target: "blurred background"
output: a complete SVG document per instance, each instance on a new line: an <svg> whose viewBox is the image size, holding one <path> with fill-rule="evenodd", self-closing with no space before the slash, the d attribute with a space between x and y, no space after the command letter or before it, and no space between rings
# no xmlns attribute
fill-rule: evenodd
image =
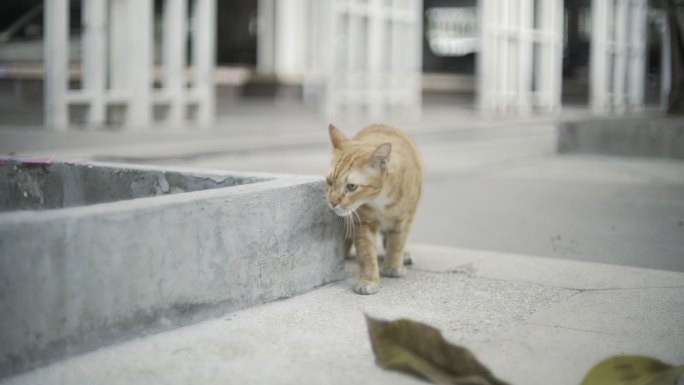
<svg viewBox="0 0 684 385"><path fill-rule="evenodd" d="M88 117L91 100L67 96L69 125L126 125L126 114L110 111L125 108L126 100L105 95L126 88L126 60L138 53L153 65L148 80L156 90L178 87L172 80L195 68L194 63L204 54L214 67L211 81L216 90L216 118L233 115L235 105L284 100L320 111L329 116L364 113L380 119L393 112L414 113L437 104L462 109L485 107L506 111L549 110L564 108L616 110L665 107L669 85L669 39L663 1L609 2L592 8L591 0L522 0L515 2L460 0L405 0L401 1L341 0L314 1L300 0L216 0L207 16L195 14L201 1L156 1L130 2L119 0L77 1L47 2L48 16L42 0L5 1L0 4L0 70L3 124L40 125L51 120L44 113L45 36L50 19L66 18L56 28L67 28L53 60L68 63L68 88L73 91L103 88L101 93L107 104L102 117ZM153 96L153 116L143 120L145 125L168 119L169 102ZM195 39L203 27L210 27L205 54ZM626 94L625 100L616 94L612 101L601 101L599 88ZM148 19L136 24L125 12L134 7ZM591 64L604 69L592 83ZM87 84L89 72L95 72L95 85ZM191 74L187 73L184 86L192 86ZM619 81L612 71L625 72ZM625 45L624 53L612 48ZM592 35L596 51L592 55Z"/></svg>
<svg viewBox="0 0 684 385"><path fill-rule="evenodd" d="M222 169L324 175L328 167L327 124L333 122L350 135L372 122L389 123L410 133L421 148L426 168L425 193L410 241L684 271L684 177L681 108L682 7L673 1L621 0L86 0L7 0L0 2L0 152L9 156L110 161ZM581 147L599 141L602 146Z"/></svg>

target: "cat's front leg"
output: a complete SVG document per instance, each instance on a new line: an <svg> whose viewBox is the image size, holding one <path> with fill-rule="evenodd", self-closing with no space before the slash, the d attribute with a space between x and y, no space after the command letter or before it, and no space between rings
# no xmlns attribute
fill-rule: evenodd
<svg viewBox="0 0 684 385"><path fill-rule="evenodd" d="M408 223L400 223L392 230L385 233L385 240L386 256L383 264L382 273L383 276L397 278L404 277L406 273L406 269L404 266L404 248L408 233Z"/></svg>
<svg viewBox="0 0 684 385"><path fill-rule="evenodd" d="M368 295L377 293L379 290L379 274L376 247L375 245L376 233L375 229L365 223L361 223L359 231L355 234L354 241L354 245L356 250L356 254L360 269L360 279L353 289L359 294Z"/></svg>

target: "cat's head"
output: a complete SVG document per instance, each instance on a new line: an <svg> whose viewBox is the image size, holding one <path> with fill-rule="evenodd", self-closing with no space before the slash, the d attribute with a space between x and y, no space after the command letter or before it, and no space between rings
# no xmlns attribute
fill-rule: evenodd
<svg viewBox="0 0 684 385"><path fill-rule="evenodd" d="M372 201L379 196L383 189L384 179L392 148L390 143L374 144L349 139L341 131L331 124L329 128L330 141L332 146L332 156L331 166L325 181L325 193L328 204L338 216L347 216L364 204Z"/></svg>

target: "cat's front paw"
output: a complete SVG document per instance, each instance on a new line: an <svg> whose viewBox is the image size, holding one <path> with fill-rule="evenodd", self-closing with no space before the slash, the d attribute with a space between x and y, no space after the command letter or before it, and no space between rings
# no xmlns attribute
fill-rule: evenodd
<svg viewBox="0 0 684 385"><path fill-rule="evenodd" d="M376 294L379 290L379 283L365 280L361 280L355 285L354 290L357 293L363 295L369 295Z"/></svg>
<svg viewBox="0 0 684 385"><path fill-rule="evenodd" d="M406 274L406 269L403 265L398 267L383 267L382 272L381 270L381 275L386 276L384 277L399 278L404 277Z"/></svg>

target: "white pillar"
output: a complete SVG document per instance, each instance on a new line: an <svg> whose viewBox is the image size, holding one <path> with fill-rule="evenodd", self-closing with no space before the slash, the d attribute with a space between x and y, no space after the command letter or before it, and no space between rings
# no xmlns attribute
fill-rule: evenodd
<svg viewBox="0 0 684 385"><path fill-rule="evenodd" d="M413 95L413 100L411 104L413 108L412 114L417 118L422 114L422 73L423 51L423 33L424 29L423 24L423 8L424 10L423 0L413 0L413 4L412 8L414 13L413 22L413 27L409 30L409 34L413 41L412 47L414 51L411 56L413 57L413 66L411 70L413 77L412 89L410 91Z"/></svg>
<svg viewBox="0 0 684 385"><path fill-rule="evenodd" d="M633 110L639 110L643 108L644 101L645 87L647 42L647 22L646 18L647 4L645 0L633 0L631 8L630 22L629 39L632 43L632 47L629 58L629 71L628 75L630 82L628 93L628 106Z"/></svg>
<svg viewBox="0 0 684 385"><path fill-rule="evenodd" d="M45 27L44 35L45 79L45 124L47 128L62 131L66 130L68 125L68 112L66 98L68 83L68 12L69 0L44 0L44 23Z"/></svg>
<svg viewBox="0 0 684 385"><path fill-rule="evenodd" d="M591 8L592 18L592 30L590 62L590 101L593 111L599 113L606 111L609 105L608 84L608 78L609 74L608 69L607 53L609 48L608 39L608 26L609 8L611 2L603 0L592 0Z"/></svg>
<svg viewBox="0 0 684 385"><path fill-rule="evenodd" d="M528 114L535 107L551 111L560 109L562 38L562 0L546 0L542 1L522 0L481 0L480 5L480 13L482 42L478 66L479 104L482 109ZM538 52L534 59L535 44ZM536 12L537 20L533 19Z"/></svg>
<svg viewBox="0 0 684 385"><path fill-rule="evenodd" d="M188 12L187 8L188 0L166 0L164 4L163 15L163 92L168 98L169 106L167 124L177 127L182 124L185 118L186 105L184 98L186 91L186 45Z"/></svg>
<svg viewBox="0 0 684 385"><path fill-rule="evenodd" d="M552 21L550 30L554 32L551 37L553 50L552 52L551 67L554 72L552 82L550 88L549 95L552 109L557 111L561 109L562 105L562 58L563 54L564 20L564 9L563 0L554 0L553 4Z"/></svg>
<svg viewBox="0 0 684 385"><path fill-rule="evenodd" d="M128 0L109 0L109 11L108 24L109 28L108 43L108 58L109 88L115 93L123 93L129 84L128 77L128 42L128 25L127 14Z"/></svg>
<svg viewBox="0 0 684 385"><path fill-rule="evenodd" d="M371 118L380 118L383 116L384 106L382 95L379 91L382 85L381 70L384 37L383 30L383 24L381 4L381 0L369 0L369 6L368 10L369 14L368 26L367 53L366 51L368 73L370 78L367 96L368 98L368 113Z"/></svg>
<svg viewBox="0 0 684 385"><path fill-rule="evenodd" d="M593 110L598 113L603 113L612 111L622 113L628 108L633 111L643 109L646 51L646 8L647 4L645 0L617 0L616 2L600 0L592 0L592 14L593 24L591 58L591 105ZM613 24L612 34L608 27Z"/></svg>
<svg viewBox="0 0 684 385"><path fill-rule="evenodd" d="M128 63L128 72L130 96L128 105L127 118L126 124L131 128L144 130L150 127L152 110L150 94L152 83L152 30L152 0L127 0L127 8L128 32L127 37L129 50Z"/></svg>
<svg viewBox="0 0 684 385"><path fill-rule="evenodd" d="M481 110L491 110L493 107L493 97L492 92L494 80L493 75L495 69L494 64L496 57L498 51L494 48L495 42L494 31L491 25L491 16L493 12L491 8L493 4L491 0L481 0L478 6L478 35L480 38L480 51L476 57L477 63L477 92L476 96L478 105Z"/></svg>
<svg viewBox="0 0 684 385"><path fill-rule="evenodd" d="M661 70L660 83L661 81L660 100L661 107L665 112L668 108L669 104L669 96L671 85L671 47L670 32L667 18L667 14L663 11L662 20L662 29L661 62Z"/></svg>
<svg viewBox="0 0 684 385"><path fill-rule="evenodd" d="M275 26L276 22L275 11L275 0L258 0L257 10L258 18L257 45L257 69L263 73L272 73L275 68L274 59L275 51Z"/></svg>
<svg viewBox="0 0 684 385"><path fill-rule="evenodd" d="M518 111L524 114L529 113L532 108L532 99L531 97L532 85L533 33L533 18L534 4L533 0L519 0L518 8L519 16L518 42L519 46L517 69L517 96L516 107Z"/></svg>
<svg viewBox="0 0 684 385"><path fill-rule="evenodd" d="M213 77L216 59L215 49L216 43L215 39L216 35L216 0L195 0L194 5L194 19L193 62L194 66L193 73L193 86L198 95L197 114L197 120L200 126L206 128L210 128L214 122L215 116L215 83Z"/></svg>
<svg viewBox="0 0 684 385"><path fill-rule="evenodd" d="M104 124L105 114L105 73L106 69L105 64L106 52L105 54L106 40L106 7L105 0L85 0L83 3L83 23L84 27L83 40L83 88L86 90L90 100L87 118L87 123L89 127L100 126Z"/></svg>
<svg viewBox="0 0 684 385"><path fill-rule="evenodd" d="M625 85L627 66L627 60L629 49L627 32L628 12L628 0L617 0L615 12L615 35L613 47L614 54L614 67L612 73L613 79L612 102L615 109L619 112L625 111L626 106L625 100L626 92L626 83ZM631 28L636 28L636 26L631 26Z"/></svg>
<svg viewBox="0 0 684 385"><path fill-rule="evenodd" d="M307 2L302 0L277 0L275 3L275 13L276 17L275 30L275 59L274 63L276 74L283 75L287 77L302 77L306 69L307 57L308 53L307 46L309 43L307 34L308 20L306 20L307 11Z"/></svg>

